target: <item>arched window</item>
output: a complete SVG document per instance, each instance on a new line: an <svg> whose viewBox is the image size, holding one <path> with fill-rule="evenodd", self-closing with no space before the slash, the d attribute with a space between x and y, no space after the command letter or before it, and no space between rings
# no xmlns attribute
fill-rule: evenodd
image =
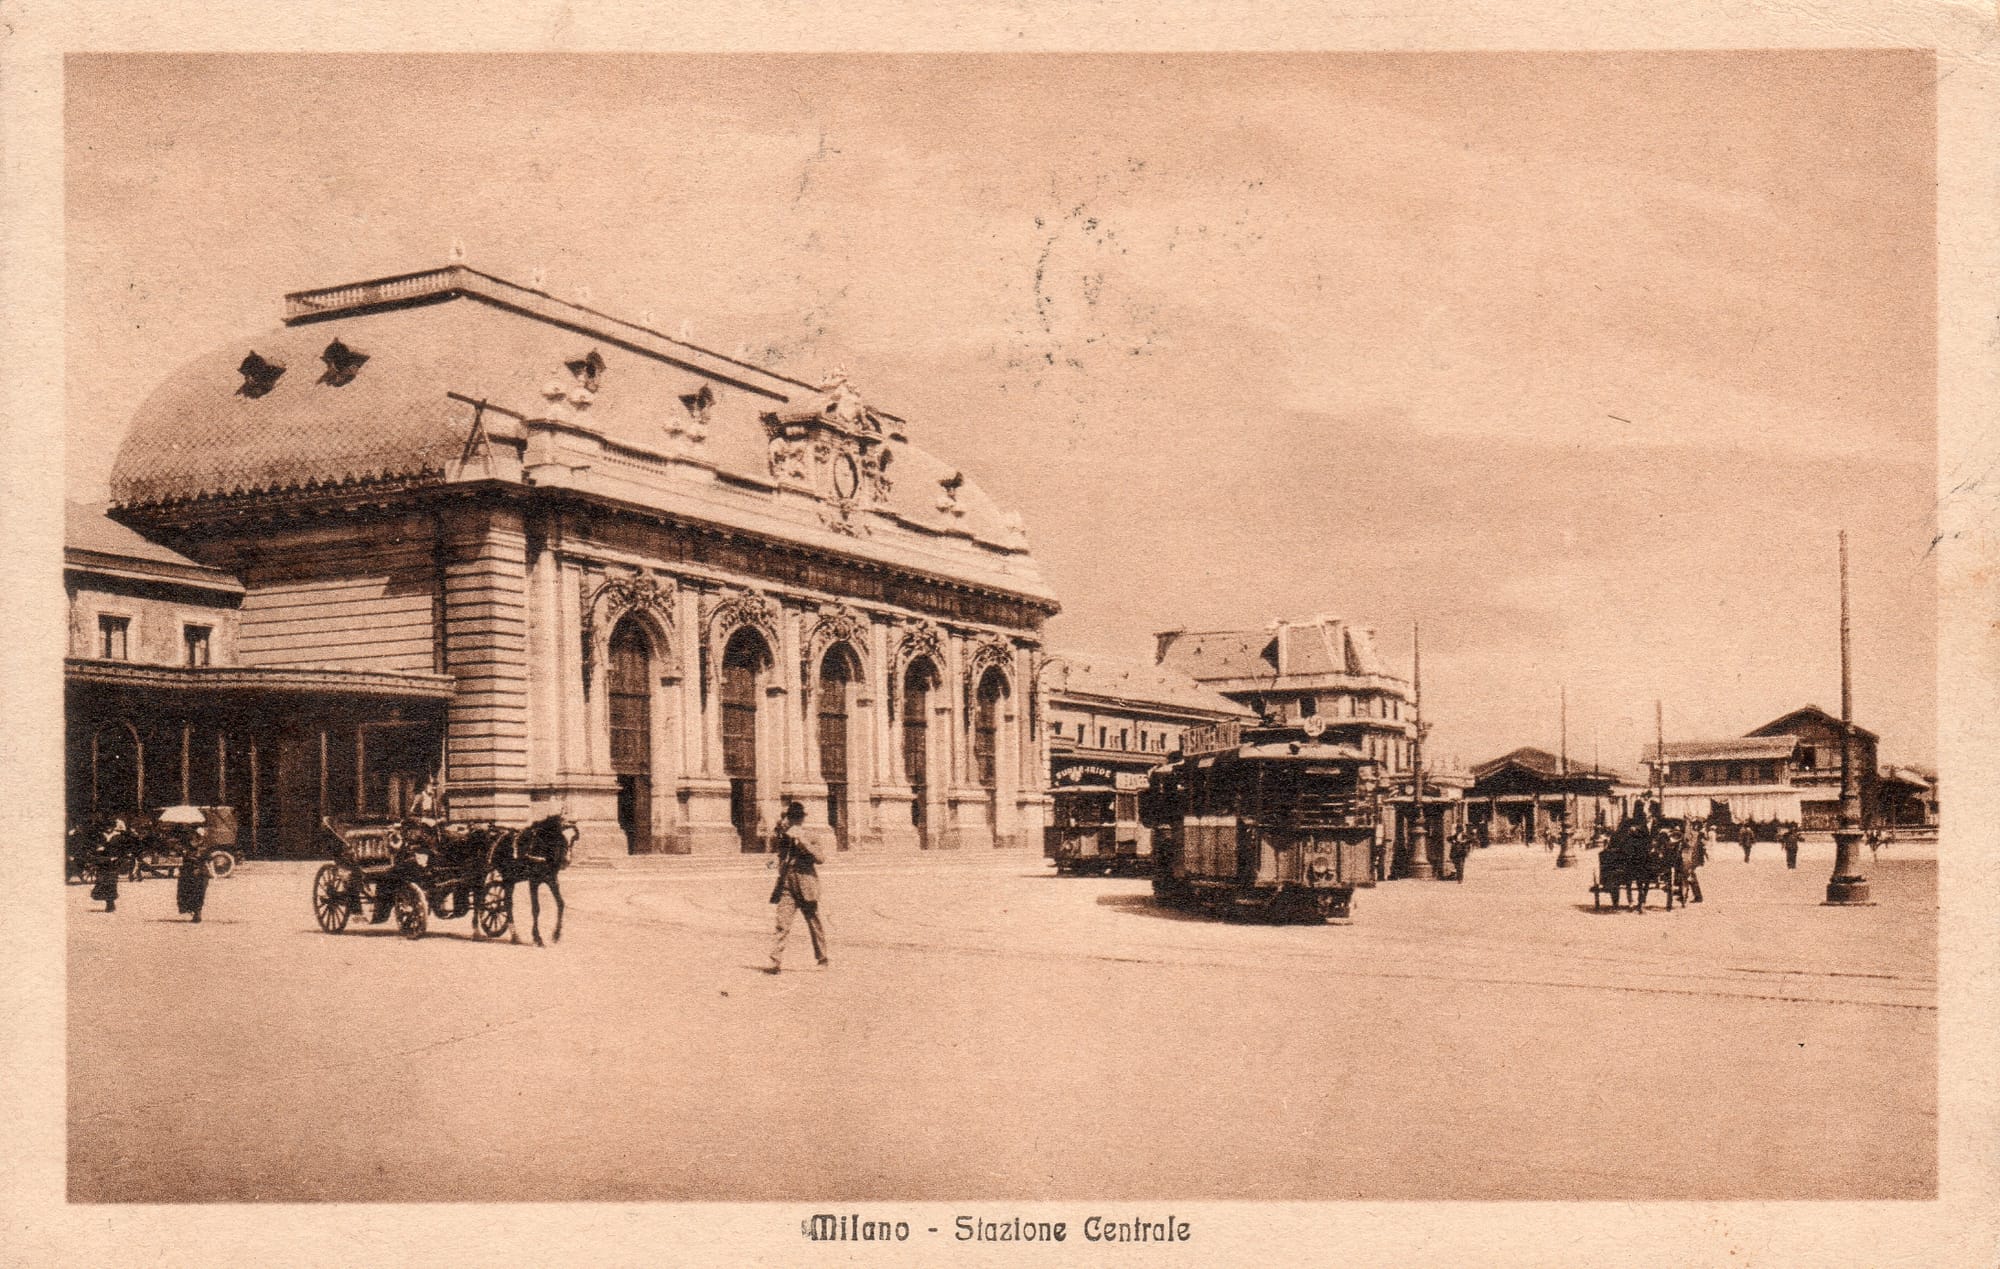
<svg viewBox="0 0 2000 1269"><path fill-rule="evenodd" d="M618 816L629 853L643 853L651 850L651 702L650 645L637 620L627 617L615 627L610 642L607 681L611 764L619 785Z"/></svg>
<svg viewBox="0 0 2000 1269"><path fill-rule="evenodd" d="M928 763L928 720L931 692L937 681L936 669L928 659L920 658L911 662L905 672L903 687L902 747L905 775L915 795L912 804L912 822L921 835L927 827Z"/></svg>
<svg viewBox="0 0 2000 1269"><path fill-rule="evenodd" d="M860 675L853 654L842 645L834 645L822 659L817 686L817 742L821 776L827 786L826 823L834 832L838 847L844 849L848 846L847 804L849 777L849 690Z"/></svg>
<svg viewBox="0 0 2000 1269"><path fill-rule="evenodd" d="M731 819L744 850L760 850L757 773L759 683L773 661L764 639L752 629L739 629L730 639L724 650L720 696L720 719L724 771L731 783Z"/></svg>
<svg viewBox="0 0 2000 1269"><path fill-rule="evenodd" d="M978 784L989 791L997 789L997 743L1001 702L1007 694L1007 685L1004 676L996 669L989 669L980 681L976 695L973 741L973 754ZM1121 728L1121 748L1125 733Z"/></svg>
<svg viewBox="0 0 2000 1269"><path fill-rule="evenodd" d="M137 732L130 724L121 720L101 724L92 738L93 791L92 796L93 813L103 815L128 814L140 810L143 793L141 777L141 747Z"/></svg>

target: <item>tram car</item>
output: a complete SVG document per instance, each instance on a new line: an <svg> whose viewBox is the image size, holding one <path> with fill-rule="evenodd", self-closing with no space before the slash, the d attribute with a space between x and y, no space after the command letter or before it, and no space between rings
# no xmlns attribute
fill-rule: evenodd
<svg viewBox="0 0 2000 1269"><path fill-rule="evenodd" d="M1053 861L1058 874L1145 875L1152 867L1152 831L1139 820L1140 789L1093 785L1069 785L1050 789L1052 823L1044 829L1044 855Z"/></svg>
<svg viewBox="0 0 2000 1269"><path fill-rule="evenodd" d="M1274 920L1316 922L1350 915L1354 888L1369 881L1378 816L1373 793L1379 765L1357 748L1325 741L1323 720L1307 719L1304 726L1221 724L1190 730L1182 750L1153 772L1140 812L1153 833L1154 893L1163 903L1263 915Z"/></svg>

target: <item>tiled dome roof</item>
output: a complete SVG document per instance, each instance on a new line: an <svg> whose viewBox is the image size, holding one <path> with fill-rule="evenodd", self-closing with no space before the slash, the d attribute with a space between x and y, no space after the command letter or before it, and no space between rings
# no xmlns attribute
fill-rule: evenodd
<svg viewBox="0 0 2000 1269"><path fill-rule="evenodd" d="M114 506L138 507L276 491L387 481L440 481L466 448L475 401L530 420L560 413L549 392L569 380L571 364L593 357L588 410L566 416L567 424L640 451L664 451L670 426L687 421L690 400L707 387L699 458L706 466L754 485L772 479L763 415L811 409L822 398L819 389L460 267L292 297L292 322L231 343L185 365L161 384L137 411L109 481ZM1018 520L1003 515L964 473L905 440L899 420L888 419L889 480L882 510L923 531L972 539L1007 552L1026 549Z"/></svg>

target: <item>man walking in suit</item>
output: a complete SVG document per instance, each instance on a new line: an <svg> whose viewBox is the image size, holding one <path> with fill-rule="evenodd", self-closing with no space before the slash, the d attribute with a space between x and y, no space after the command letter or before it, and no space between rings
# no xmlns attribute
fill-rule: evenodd
<svg viewBox="0 0 2000 1269"><path fill-rule="evenodd" d="M802 803L793 800L788 805L773 836L773 848L777 856L778 875L769 901L777 906L775 934L770 963L765 972L776 975L781 969L783 950L795 915L803 914L818 964L823 967L830 964L824 930L817 911L820 892L816 869L825 859L823 853L807 838L796 833L806 814Z"/></svg>

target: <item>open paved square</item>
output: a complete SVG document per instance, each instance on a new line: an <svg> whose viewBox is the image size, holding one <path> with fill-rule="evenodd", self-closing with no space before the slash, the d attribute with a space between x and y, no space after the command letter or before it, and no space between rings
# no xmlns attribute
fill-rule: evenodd
<svg viewBox="0 0 2000 1269"><path fill-rule="evenodd" d="M310 864L252 863L212 887L204 925L174 919L170 881L129 886L112 916L69 888L69 1188L74 1201L1213 1199L1653 1199L1924 1198L1936 1193L1936 872L1928 848L1892 847L1873 868L1876 907L1820 907L1831 847L1811 841L1795 872L1767 845L1747 866L1731 852L1704 869L1705 904L1672 913L1591 912L1590 858L1564 872L1540 848L1479 851L1464 884L1397 882L1359 891L1352 923L1316 928L1215 920L1156 908L1145 880L1059 878L1032 853L839 858L824 873L833 967L817 970L799 931L784 975L764 976L771 875L755 857L566 873L566 937L551 948L474 941L466 921L440 922L418 943L360 922L331 937L313 925Z"/></svg>

